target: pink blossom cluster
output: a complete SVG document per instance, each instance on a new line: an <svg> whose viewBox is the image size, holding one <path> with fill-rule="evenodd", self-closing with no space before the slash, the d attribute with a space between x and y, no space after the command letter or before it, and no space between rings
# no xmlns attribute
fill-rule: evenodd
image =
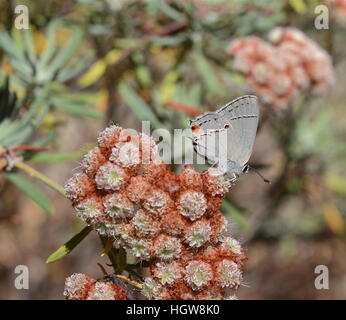
<svg viewBox="0 0 346 320"><path fill-rule="evenodd" d="M296 97L300 94L311 89L313 93L322 94L333 85L335 80L334 69L332 65L331 59L327 52L316 43L299 30L289 27L277 27L268 34L269 42L264 41L258 37L252 36L236 39L231 42L228 49L228 53L234 58L234 69L244 74L246 78L246 81L250 88L261 100L265 104L281 107L285 107Z"/></svg>
<svg viewBox="0 0 346 320"><path fill-rule="evenodd" d="M215 168L199 173L190 166L185 166L180 174L172 172L168 165L159 160L157 147L152 138L143 134L129 134L128 130L113 125L101 132L98 138L98 145L87 153L82 162L82 172L75 174L67 183L65 187L66 195L72 202L78 217L95 229L98 233L114 240L115 246L124 248L140 261L148 261L150 265L150 277L146 278L143 284L143 293L150 299L224 299L230 296L231 289L236 289L242 282L242 272L245 255L238 241L230 237L227 233L226 220L220 211L221 199L229 190L230 184L229 180Z"/></svg>
<svg viewBox="0 0 346 320"><path fill-rule="evenodd" d="M65 286L63 294L69 300L126 300L126 290L123 288L112 283L112 281L98 281L90 277L80 273L74 273L65 280Z"/></svg>

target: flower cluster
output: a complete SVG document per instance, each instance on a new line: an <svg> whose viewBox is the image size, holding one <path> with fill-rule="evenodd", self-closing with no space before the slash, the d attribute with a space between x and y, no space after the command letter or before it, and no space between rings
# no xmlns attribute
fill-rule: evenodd
<svg viewBox="0 0 346 320"><path fill-rule="evenodd" d="M107 279L108 281L99 280L99 281L80 273L75 273L68 277L65 282L64 295L68 300L126 300L126 290L122 287L114 284L111 279Z"/></svg>
<svg viewBox="0 0 346 320"><path fill-rule="evenodd" d="M327 0L326 3L327 5L331 5L333 10L333 15L338 23L343 26L346 26L346 0Z"/></svg>
<svg viewBox="0 0 346 320"><path fill-rule="evenodd" d="M251 36L243 38L239 38L232 41L228 49L229 54L234 57L234 69L242 73L246 76L246 82L265 104L281 107L285 107L298 95L306 90L310 89L313 93L320 94L325 92L334 82L334 71L329 54L300 31L294 28L286 27L277 27L270 32L268 37L270 42L266 42L257 37Z"/></svg>
<svg viewBox="0 0 346 320"><path fill-rule="evenodd" d="M143 284L143 292L149 299L226 299L231 289L236 288L241 284L243 263L245 256L239 243L234 239L227 236L226 220L220 211L221 199L229 190L230 182L218 169L212 168L201 173L197 172L190 166L185 166L180 174L172 172L169 166L159 160L157 146L151 138L143 134L129 134L129 131L114 125L100 133L97 147L89 151L82 161L83 172L75 174L67 183L65 187L67 197L72 201L78 217L94 228L98 233L113 239L115 244L124 248L139 260L149 261L151 276L147 278Z"/></svg>

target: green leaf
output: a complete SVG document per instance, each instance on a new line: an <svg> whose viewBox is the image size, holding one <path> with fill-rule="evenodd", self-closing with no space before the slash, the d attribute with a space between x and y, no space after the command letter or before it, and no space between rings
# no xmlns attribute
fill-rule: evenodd
<svg viewBox="0 0 346 320"><path fill-rule="evenodd" d="M85 104L80 104L71 102L67 100L62 99L58 97L54 97L50 99L52 103L56 108L62 109L76 116L80 116L87 117L99 120L103 119L103 114L97 111L87 107Z"/></svg>
<svg viewBox="0 0 346 320"><path fill-rule="evenodd" d="M56 49L56 44L55 37L56 29L60 22L59 20L54 20L47 26L46 36L48 43L47 47L40 58L39 62L40 66L44 66L50 61L54 54Z"/></svg>
<svg viewBox="0 0 346 320"><path fill-rule="evenodd" d="M50 255L46 261L47 264L50 263L54 262L64 257L68 254L84 240L88 235L91 231L93 229L89 226L85 226L79 233L75 235L57 250L52 254Z"/></svg>
<svg viewBox="0 0 346 320"><path fill-rule="evenodd" d="M53 206L49 198L34 185L23 177L17 173L13 172L6 172L4 174L6 178L20 189L25 195L31 199L49 214L53 216Z"/></svg>
<svg viewBox="0 0 346 320"><path fill-rule="evenodd" d="M81 152L77 151L79 152L62 153L48 152L37 153L30 157L30 161L44 163L48 163L65 161L69 161L76 160L80 158L81 158L84 153L85 152Z"/></svg>
<svg viewBox="0 0 346 320"><path fill-rule="evenodd" d="M196 68L200 75L206 87L211 93L216 94L220 91L220 86L217 79L214 74L216 73L212 70L210 63L207 60L202 53L196 52L194 59Z"/></svg>
<svg viewBox="0 0 346 320"><path fill-rule="evenodd" d="M73 55L81 42L83 35L83 33L81 29L75 28L72 36L68 43L61 49L58 52L54 58L51 62L48 69L49 73L53 74L59 70Z"/></svg>
<svg viewBox="0 0 346 320"><path fill-rule="evenodd" d="M139 119L144 120L149 120L154 128L159 128L163 126L161 124L154 113L148 105L131 87L124 83L119 84L119 92L122 98L128 105L137 116Z"/></svg>
<svg viewBox="0 0 346 320"><path fill-rule="evenodd" d="M222 210L226 216L227 216L232 220L239 224L242 228L247 229L250 227L248 222L237 208L233 205L227 200L224 200L222 204Z"/></svg>

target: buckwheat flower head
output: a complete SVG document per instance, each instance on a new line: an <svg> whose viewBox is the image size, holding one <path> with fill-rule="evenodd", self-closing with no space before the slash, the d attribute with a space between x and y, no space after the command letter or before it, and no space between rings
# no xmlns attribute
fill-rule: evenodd
<svg viewBox="0 0 346 320"><path fill-rule="evenodd" d="M86 297L90 289L94 284L97 281L83 274L79 273L75 273L65 279L65 286L63 294L68 300L84 300Z"/></svg>
<svg viewBox="0 0 346 320"><path fill-rule="evenodd" d="M210 265L202 261L195 260L190 262L189 262L187 266L185 268L185 275L184 279L187 285L196 291L201 290L209 284L213 277L213 274L212 269Z"/></svg>
<svg viewBox="0 0 346 320"><path fill-rule="evenodd" d="M108 236L113 237L118 244L125 244L132 245L129 243L133 240L134 236L133 226L129 223L113 223L108 225L107 234Z"/></svg>
<svg viewBox="0 0 346 320"><path fill-rule="evenodd" d="M238 266L234 261L228 260L225 259L218 263L217 269L218 277L218 281L223 288L232 288L237 287L241 284L242 278L242 274L241 270L239 270Z"/></svg>
<svg viewBox="0 0 346 320"><path fill-rule="evenodd" d="M189 227L185 238L187 243L192 247L199 247L206 243L206 242L210 240L211 232L211 228L210 224L206 221L197 221Z"/></svg>
<svg viewBox="0 0 346 320"><path fill-rule="evenodd" d="M126 181L126 172L120 167L112 163L108 162L107 162L99 168L98 173L97 171L95 179L97 186L98 189L113 190L118 190L123 186Z"/></svg>
<svg viewBox="0 0 346 320"><path fill-rule="evenodd" d="M225 246L228 246L229 248L233 253L238 255L242 253L242 248L239 242L235 239L231 237L226 237L223 242Z"/></svg>
<svg viewBox="0 0 346 320"><path fill-rule="evenodd" d="M154 189L154 190L149 191L144 200L144 208L149 212L156 215L161 214L163 214L168 208L170 200L169 196L163 191L158 189Z"/></svg>
<svg viewBox="0 0 346 320"><path fill-rule="evenodd" d="M127 240L127 247L133 256L142 260L144 260L150 258L151 254L151 247L152 247L149 241L148 240L131 238Z"/></svg>
<svg viewBox="0 0 346 320"><path fill-rule="evenodd" d="M175 282L179 279L182 278L183 268L176 262L174 261L170 263L157 263L155 266L153 273L155 277L159 279L160 283L163 285L169 284L169 285Z"/></svg>
<svg viewBox="0 0 346 320"><path fill-rule="evenodd" d="M227 229L227 221L220 212L221 198L228 192L231 185L228 179L215 168L199 173L190 166L185 166L180 175L172 171L170 166L155 158L157 147L152 138L129 129L123 129L117 126L112 126L100 133L97 147L88 152L82 162L82 172L73 176L66 185L66 192L78 216L101 235L110 239L116 248L123 248L136 259L136 263L143 261L149 262L148 276L143 283L143 290L150 299L205 299L213 297L217 299L226 299L224 283L221 265L222 260L232 261L237 264L240 273L242 272L243 262L246 258L240 244L230 239ZM95 284L88 289L90 294L79 295L79 299L114 299L112 283L106 280L107 284Z"/></svg>
<svg viewBox="0 0 346 320"><path fill-rule="evenodd" d="M152 162L160 162L159 154L157 144L156 146L155 140L151 137L143 133L139 135L139 138L142 157L142 161L144 165L148 164Z"/></svg>
<svg viewBox="0 0 346 320"><path fill-rule="evenodd" d="M216 227L213 233L213 242L217 243L224 240L228 235L229 237L229 229L228 231L229 221L223 216L221 216L220 222L217 228Z"/></svg>
<svg viewBox="0 0 346 320"><path fill-rule="evenodd" d="M160 224L155 220L153 218L150 214L147 213L143 210L138 210L135 216L131 221L131 223L139 235L140 236L146 237L150 237L150 238L156 235L160 232Z"/></svg>
<svg viewBox="0 0 346 320"><path fill-rule="evenodd" d="M230 180L225 173L218 168L213 167L215 168L210 168L208 169L202 174L205 188L207 192L207 193L213 196L223 196L228 193L231 186L231 184Z"/></svg>
<svg viewBox="0 0 346 320"><path fill-rule="evenodd" d="M83 173L76 173L68 180L64 187L65 193L67 198L74 202L79 201L86 197L88 195L92 193L95 189L94 185L87 175Z"/></svg>
<svg viewBox="0 0 346 320"><path fill-rule="evenodd" d="M305 34L297 29L288 27L276 27L268 33L269 43L257 37L249 37L239 38L232 41L228 49L229 54L234 58L233 68L244 75L247 83L252 91L255 92L263 103L279 107L284 107L291 103L295 97L307 90L317 94L322 94L335 84L335 74L329 54L315 42L307 37Z"/></svg>
<svg viewBox="0 0 346 320"><path fill-rule="evenodd" d="M94 177L100 166L106 162L106 160L98 146L94 148L87 152L87 153L83 158L81 166L82 166L84 172L90 177Z"/></svg>
<svg viewBox="0 0 346 320"><path fill-rule="evenodd" d="M183 185L184 189L189 189L202 190L203 186L203 181L200 173L195 170L192 166L186 166L180 175L181 184Z"/></svg>
<svg viewBox="0 0 346 320"><path fill-rule="evenodd" d="M154 240L154 252L156 256L160 259L165 260L170 260L174 258L178 258L180 254L181 250L181 243L178 238L168 236L166 235L160 235L159 237Z"/></svg>
<svg viewBox="0 0 346 320"><path fill-rule="evenodd" d="M112 148L117 142L120 134L122 130L122 128L116 125L111 125L111 126L104 129L99 135L97 139L98 144L101 150L102 150L106 153L105 154L109 153Z"/></svg>
<svg viewBox="0 0 346 320"><path fill-rule="evenodd" d="M127 195L130 200L136 204L137 204L145 198L147 193L151 188L151 184L146 181L146 179L139 175L140 176L137 176L131 177L130 182L127 188Z"/></svg>
<svg viewBox="0 0 346 320"><path fill-rule="evenodd" d="M95 284L88 293L86 301L87 300L126 300L126 291L118 286L115 285L110 282L96 282Z"/></svg>
<svg viewBox="0 0 346 320"><path fill-rule="evenodd" d="M170 210L168 213L161 216L161 224L163 232L169 235L173 236L178 237L184 234L185 230L188 228L189 222L186 218L181 215L178 211L174 210Z"/></svg>
<svg viewBox="0 0 346 320"><path fill-rule="evenodd" d="M207 201L203 193L202 192L194 191L184 191L179 195L178 202L178 209L181 215L188 217L189 219L193 221L199 218L206 212L207 206Z"/></svg>
<svg viewBox="0 0 346 320"><path fill-rule="evenodd" d="M161 286L159 282L150 277L147 277L143 283L142 290L143 295L147 297L149 299L155 298L159 293L162 286Z"/></svg>
<svg viewBox="0 0 346 320"><path fill-rule="evenodd" d="M122 167L131 168L135 168L139 166L140 166L141 160L141 156L139 146L139 144L134 142L128 142L126 143L118 143L113 149L112 147L112 152L110 157L109 160Z"/></svg>
<svg viewBox="0 0 346 320"><path fill-rule="evenodd" d="M135 212L135 208L132 202L127 198L125 194L121 193L115 193L107 196L104 201L103 204L106 214L107 214L111 217L117 219L128 219L133 217Z"/></svg>
<svg viewBox="0 0 346 320"><path fill-rule="evenodd" d="M96 222L99 218L103 216L103 210L102 206L98 200L97 198L93 197L86 199L77 204L75 208L77 217L78 217L89 224L92 224Z"/></svg>
<svg viewBox="0 0 346 320"><path fill-rule="evenodd" d="M64 295L67 300L127 300L127 294L126 290L122 287L113 283L109 280L105 278L98 281L92 278L80 273L76 273L68 277L65 282Z"/></svg>

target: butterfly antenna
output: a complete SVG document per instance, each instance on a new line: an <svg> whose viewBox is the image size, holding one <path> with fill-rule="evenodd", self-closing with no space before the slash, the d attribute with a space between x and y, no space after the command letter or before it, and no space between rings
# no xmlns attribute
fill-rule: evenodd
<svg viewBox="0 0 346 320"><path fill-rule="evenodd" d="M270 184L271 184L271 181L267 179L257 170L252 167L248 167L257 174L265 183Z"/></svg>

